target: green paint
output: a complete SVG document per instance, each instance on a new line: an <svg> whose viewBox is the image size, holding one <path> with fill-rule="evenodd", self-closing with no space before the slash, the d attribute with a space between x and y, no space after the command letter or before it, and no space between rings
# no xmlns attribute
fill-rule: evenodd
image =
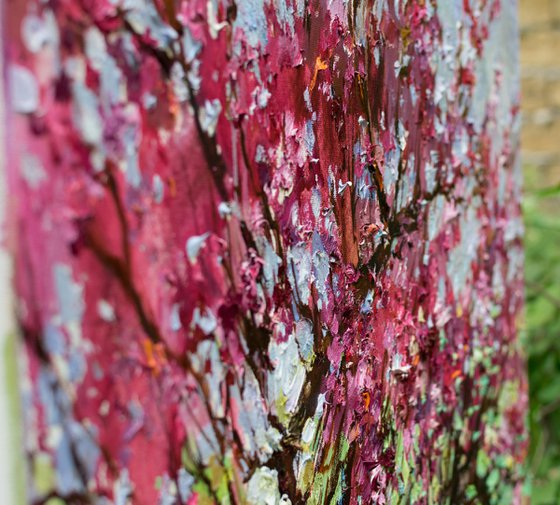
<svg viewBox="0 0 560 505"><path fill-rule="evenodd" d="M8 399L9 415L10 423L9 428L12 434L11 439L11 445L12 463L10 471L13 484L12 489L14 490L13 505L22 505L26 502L25 497L25 483L24 460L22 451L23 443L23 437L21 420L22 416L19 393L18 374L18 344L16 334L11 334L7 337L3 353L3 360L5 364L4 378Z"/></svg>

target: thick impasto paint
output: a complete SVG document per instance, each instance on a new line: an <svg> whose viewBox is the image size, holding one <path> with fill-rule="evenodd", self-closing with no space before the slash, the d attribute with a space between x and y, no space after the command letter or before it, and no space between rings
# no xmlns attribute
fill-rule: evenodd
<svg viewBox="0 0 560 505"><path fill-rule="evenodd" d="M522 361L516 341L522 305L522 228L519 211L517 36L515 1L486 0L4 0L4 29L8 114L6 122L11 215L10 230L16 270L17 313L22 335L21 381L30 503L174 505L179 504L505 504L521 502L526 390Z"/></svg>

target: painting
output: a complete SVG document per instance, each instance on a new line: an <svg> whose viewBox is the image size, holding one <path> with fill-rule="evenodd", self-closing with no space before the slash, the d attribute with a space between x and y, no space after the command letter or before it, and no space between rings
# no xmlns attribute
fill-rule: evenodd
<svg viewBox="0 0 560 505"><path fill-rule="evenodd" d="M493 0L5 0L4 5L8 235L15 266L14 286L20 339L20 387L23 410L28 504L254 504L522 504L527 380L517 338L523 298L518 137L519 104L516 3Z"/></svg>

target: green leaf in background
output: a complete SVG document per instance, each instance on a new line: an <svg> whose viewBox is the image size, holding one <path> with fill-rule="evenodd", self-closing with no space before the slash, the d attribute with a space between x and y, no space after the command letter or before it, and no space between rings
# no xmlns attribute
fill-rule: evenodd
<svg viewBox="0 0 560 505"><path fill-rule="evenodd" d="M536 505L558 505L560 501L560 219L560 183L546 188L539 187L538 171L531 167L526 167L525 172L526 193L523 208L526 231L525 241L526 311L525 343L528 365L530 396L529 420L531 441L528 465L531 476L531 504Z"/></svg>

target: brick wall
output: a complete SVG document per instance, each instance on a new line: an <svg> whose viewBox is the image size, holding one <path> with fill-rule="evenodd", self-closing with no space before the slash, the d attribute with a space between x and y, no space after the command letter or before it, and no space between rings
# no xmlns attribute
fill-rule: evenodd
<svg viewBox="0 0 560 505"><path fill-rule="evenodd" d="M522 106L523 112L522 147L523 159L526 166L538 168L539 174L538 179L545 185L560 183L560 0L519 0L521 37L521 80L523 99Z"/></svg>

